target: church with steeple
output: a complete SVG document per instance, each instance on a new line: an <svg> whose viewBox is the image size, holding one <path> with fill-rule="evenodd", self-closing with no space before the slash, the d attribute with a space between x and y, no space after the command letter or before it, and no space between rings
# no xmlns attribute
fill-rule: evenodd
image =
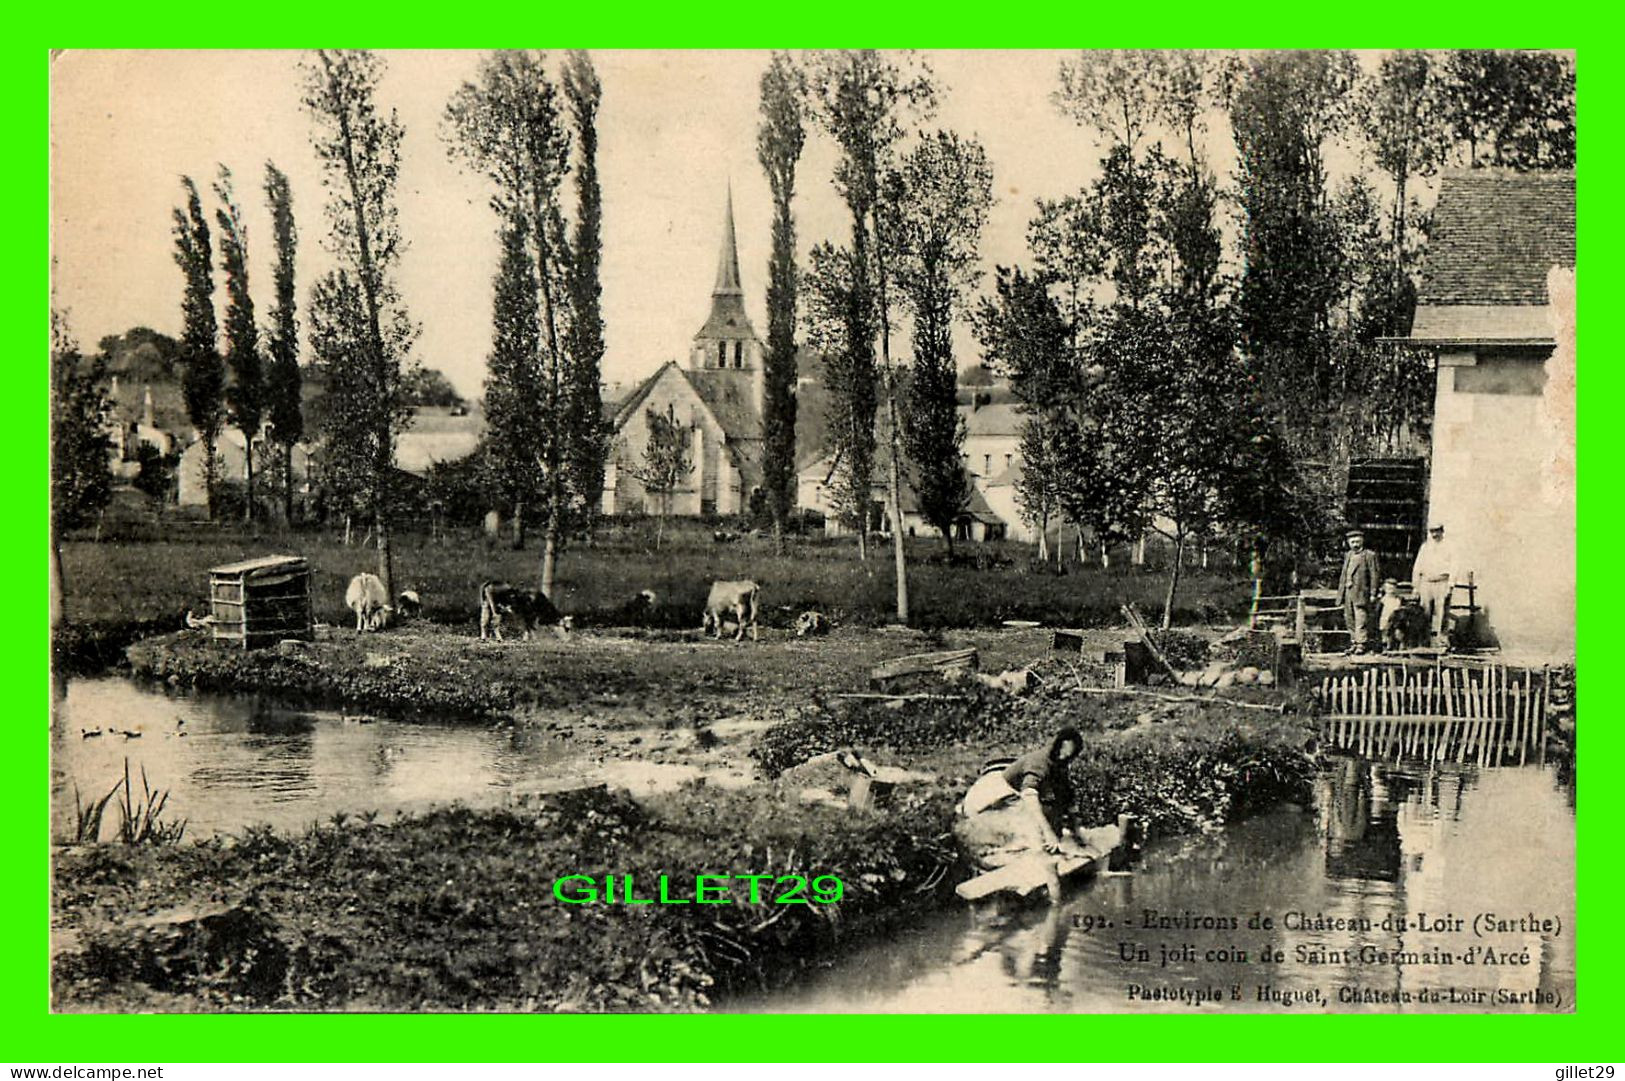
<svg viewBox="0 0 1625 1081"><path fill-rule="evenodd" d="M690 442L690 472L671 495L670 512L679 515L744 513L762 480L764 378L764 346L747 316L741 282L730 189L725 211L719 260L709 314L694 337L684 365L669 360L622 401L613 415L614 434L601 505L603 514L662 513L667 501L650 497L637 477L644 462L651 412L674 419Z"/></svg>

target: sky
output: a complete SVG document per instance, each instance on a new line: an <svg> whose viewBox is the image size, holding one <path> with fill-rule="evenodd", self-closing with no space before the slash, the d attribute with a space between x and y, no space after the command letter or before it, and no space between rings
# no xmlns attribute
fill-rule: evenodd
<svg viewBox="0 0 1625 1081"><path fill-rule="evenodd" d="M310 147L311 119L300 104L300 54L289 52L66 52L53 61L51 84L53 303L68 310L72 332L87 347L139 324L179 336L183 276L173 260L171 210L182 202L180 176L191 175L206 195L221 163L230 168L248 232L251 289L262 325L272 303L273 234L262 188L268 158L289 175L300 236L297 279L301 308L315 279L333 263L321 246L326 234L320 168ZM669 359L682 359L709 310L727 194L731 183L745 298L758 333L766 336L765 290L772 207L755 151L760 78L767 52L605 51L592 53L603 86L599 158L604 204L603 308L606 325L605 381L635 382ZM389 52L378 101L397 111L405 130L397 203L407 246L398 279L408 313L422 326L415 356L446 373L463 395L479 396L490 341L492 282L498 259L497 225L483 180L460 170L447 154L440 127L445 105L460 84L475 77L478 52ZM1024 234L1036 200L1073 193L1096 176L1100 150L1092 133L1059 114L1049 100L1064 53L1038 51L926 52L940 87L940 108L929 125L981 140L994 170L994 200L982 245L985 290L995 266L1026 262ZM827 136L812 134L799 166L797 203L800 256L821 239L845 240L849 221L830 180L837 153ZM1228 173L1228 131L1209 137L1217 172ZM978 359L972 335L962 326L956 338L960 367Z"/></svg>

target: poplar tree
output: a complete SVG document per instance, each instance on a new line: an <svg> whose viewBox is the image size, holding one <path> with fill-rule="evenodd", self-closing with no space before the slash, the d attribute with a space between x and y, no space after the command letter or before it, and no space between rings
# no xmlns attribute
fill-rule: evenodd
<svg viewBox="0 0 1625 1081"><path fill-rule="evenodd" d="M760 125L758 129L758 158L769 182L774 208L767 291L768 339L765 374L763 482L772 519L776 546L782 553L784 526L795 504L795 451L797 352L795 337L797 316L796 229L793 208L797 165L806 139L803 118L804 75L787 53L775 53L760 82Z"/></svg>
<svg viewBox="0 0 1625 1081"><path fill-rule="evenodd" d="M395 194L404 129L393 110L382 111L375 97L385 66L381 58L366 51L324 50L311 54L305 63L304 102L314 121L313 147L323 170L329 224L328 245L342 268L328 283L335 337L346 346L333 354L342 361L339 384L349 390L327 433L330 454L334 438L353 446L360 467L361 497L373 518L379 556L379 575L390 597L395 595L389 524L396 438L411 416L403 395L403 371L417 330L407 317L394 280L405 245L399 226Z"/></svg>
<svg viewBox="0 0 1625 1081"><path fill-rule="evenodd" d="M493 337L485 386L487 487L510 507L514 522L514 545L521 548L524 543L524 507L537 499L544 483L536 450L546 438L537 404L542 400L541 369L537 362L539 327L535 265L529 251L528 218L515 213L502 233L502 249L493 302Z"/></svg>
<svg viewBox="0 0 1625 1081"><path fill-rule="evenodd" d="M888 232L896 249L895 276L912 321L913 366L902 433L922 514L953 550L952 526L967 502L969 491L962 456L965 426L957 407L957 367L953 353L952 328L964 305L966 294L976 280L980 236L992 199L992 172L981 144L941 130L909 152L887 186Z"/></svg>
<svg viewBox="0 0 1625 1081"><path fill-rule="evenodd" d="M297 237L290 187L286 176L269 160L266 164L264 188L271 212L276 253L274 276L276 300L266 332L269 356L265 375L267 411L270 419L272 439L282 448L282 491L285 522L293 521L293 450L304 434L302 402L302 376L299 364L299 328L294 275Z"/></svg>
<svg viewBox="0 0 1625 1081"><path fill-rule="evenodd" d="M587 279L578 274L560 200L560 188L569 167L571 148L558 86L547 74L544 55L529 50L491 53L481 61L476 81L462 83L444 112L443 136L449 156L492 183L491 205L505 229L517 216L524 219L537 301L536 379L521 390L531 396L525 405L539 424L527 455L539 468L541 511L545 533L541 572L541 590L552 597L557 563L573 512L584 495L571 485L581 459L574 448L578 434L601 440L601 428L586 426L579 416L587 395L572 371L572 342L592 339L591 317L584 339L573 339L572 306ZM576 91L583 106L596 110L596 90L582 84L584 76L578 72ZM501 444L520 454L518 443L504 439Z"/></svg>
<svg viewBox="0 0 1625 1081"><path fill-rule="evenodd" d="M590 524L600 505L612 432L604 417L601 396L601 363L605 348L601 306L602 196L597 164L597 115L602 99L602 87L587 51L572 50L563 65L562 84L575 137L575 173L576 211L568 269L570 307L566 415L569 444L565 455L569 470L568 483L583 521Z"/></svg>
<svg viewBox="0 0 1625 1081"><path fill-rule="evenodd" d="M852 266L858 276L852 294L850 337L855 383L874 362L872 340L862 345L856 339L868 324L864 308L871 305L880 335L879 373L887 407L888 473L898 622L906 624L909 618L909 596L901 514L901 472L900 423L890 349L890 247L880 208L881 182L905 133L904 118L928 119L935 109L935 87L929 68L916 55L904 53L894 60L871 49L817 55L810 80L811 96L819 123L840 145L842 154L833 180L852 217ZM864 463L849 463L854 470Z"/></svg>
<svg viewBox="0 0 1625 1081"><path fill-rule="evenodd" d="M186 206L173 209L174 258L185 279L182 304L183 330L181 341L182 389L189 420L196 431L203 450L203 471L209 517L214 517L218 474L216 447L221 426L224 371L216 346L217 325L213 305L212 248L209 228L195 183L187 176L181 178Z"/></svg>
<svg viewBox="0 0 1625 1081"><path fill-rule="evenodd" d="M230 170L221 164L214 188L215 195L222 205L216 210L216 221L220 231L220 246L228 299L226 314L227 362L234 378L226 396L237 427L243 433L245 445L245 521L253 521L255 497L254 484L253 445L260 428L265 398L265 391L253 301L250 293L247 263L247 236L234 195Z"/></svg>

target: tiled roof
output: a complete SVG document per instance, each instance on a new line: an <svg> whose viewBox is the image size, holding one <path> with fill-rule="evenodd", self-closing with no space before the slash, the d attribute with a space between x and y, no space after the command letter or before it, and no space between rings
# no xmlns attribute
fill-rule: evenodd
<svg viewBox="0 0 1625 1081"><path fill-rule="evenodd" d="M668 368L676 369L681 373L675 361L668 361L647 378L629 395L620 402L614 416L614 425L618 430L631 417L647 398Z"/></svg>
<svg viewBox="0 0 1625 1081"><path fill-rule="evenodd" d="M966 422L967 437L1017 436L1021 434L1026 417L1020 403L1008 402L988 405L973 409L968 406L959 406L959 412Z"/></svg>
<svg viewBox="0 0 1625 1081"><path fill-rule="evenodd" d="M1447 172L1441 182L1418 303L1423 306L1464 305L1546 305L1546 276L1551 266L1575 267L1575 174L1571 171L1521 173L1499 169L1478 169Z"/></svg>
<svg viewBox="0 0 1625 1081"><path fill-rule="evenodd" d="M437 463L458 461L469 456L479 445L480 431L427 432L420 433L409 430L397 437L395 457L396 467L405 472L423 476Z"/></svg>
<svg viewBox="0 0 1625 1081"><path fill-rule="evenodd" d="M762 438L762 427L755 406L754 373L741 370L701 369L682 372L713 414L729 439L758 440Z"/></svg>
<svg viewBox="0 0 1625 1081"><path fill-rule="evenodd" d="M743 297L739 295L718 293L713 296L712 308L705 323L695 337L699 339L758 340L743 303Z"/></svg>

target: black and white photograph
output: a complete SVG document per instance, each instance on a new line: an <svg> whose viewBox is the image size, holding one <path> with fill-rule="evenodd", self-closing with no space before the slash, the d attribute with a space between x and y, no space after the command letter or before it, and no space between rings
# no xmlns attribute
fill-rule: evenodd
<svg viewBox="0 0 1625 1081"><path fill-rule="evenodd" d="M50 1008L54 1013L1567 1014L1576 1011L1576 58L1556 51L638 50L314 51L55 50L50 59Z"/></svg>

